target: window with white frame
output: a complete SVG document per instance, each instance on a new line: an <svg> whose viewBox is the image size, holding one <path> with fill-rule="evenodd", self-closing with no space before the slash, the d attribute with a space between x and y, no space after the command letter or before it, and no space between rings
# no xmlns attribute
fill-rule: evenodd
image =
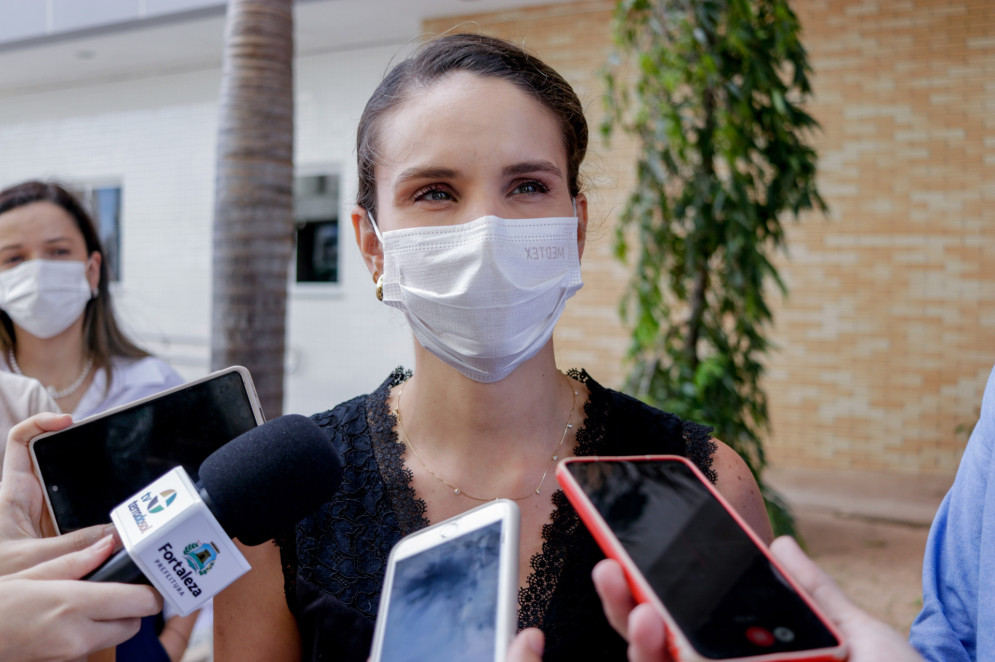
<svg viewBox="0 0 995 662"><path fill-rule="evenodd" d="M103 247L103 259L108 265L111 281L117 282L121 279L120 237L122 194L122 187L118 185L88 185L83 187L81 194L84 205L90 213L95 223L98 236Z"/></svg>
<svg viewBox="0 0 995 662"><path fill-rule="evenodd" d="M339 279L339 230L338 217L339 195L339 179L337 175L327 173L297 176L294 185L294 213L296 245L296 283L337 283Z"/></svg>

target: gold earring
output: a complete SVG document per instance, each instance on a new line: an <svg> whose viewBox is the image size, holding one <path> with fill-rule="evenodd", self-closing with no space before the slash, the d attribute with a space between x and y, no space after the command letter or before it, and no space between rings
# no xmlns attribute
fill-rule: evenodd
<svg viewBox="0 0 995 662"><path fill-rule="evenodd" d="M376 281L376 295L378 300L381 301L383 300L383 275L379 275Z"/></svg>

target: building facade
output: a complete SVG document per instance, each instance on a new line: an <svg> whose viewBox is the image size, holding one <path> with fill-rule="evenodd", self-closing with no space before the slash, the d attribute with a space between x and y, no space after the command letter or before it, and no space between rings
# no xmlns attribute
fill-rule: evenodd
<svg viewBox="0 0 995 662"><path fill-rule="evenodd" d="M810 110L823 126L813 141L820 154L820 188L831 211L787 222L789 253L778 262L791 293L776 305L775 342L766 381L773 426L768 448L772 462L788 466L952 474L978 410L985 378L995 362L995 81L995 7L985 0L795 0L814 73L815 98ZM31 177L58 178L90 191L95 202L106 200L108 233L119 271L114 289L120 314L135 337L191 378L207 372L210 323L211 234L223 2L200 0L91 0L85 16L73 0L1 0L0 13L0 187ZM386 69L422 38L454 29L485 32L516 40L551 63L575 85L594 128L602 121L600 69L611 52L611 0L569 2L316 0L297 4L296 114L295 160L298 174L298 254L289 285L286 412L311 413L374 388L394 366L411 363L411 341L404 319L375 300L373 283L353 245L349 212L355 192L354 130L364 104ZM555 336L562 367L585 366L601 383L617 387L624 378L628 333L617 312L628 274L610 250L617 214L631 181L635 145L618 136L607 147L594 132L583 176L591 203L591 223L584 261L585 286L569 304Z"/></svg>

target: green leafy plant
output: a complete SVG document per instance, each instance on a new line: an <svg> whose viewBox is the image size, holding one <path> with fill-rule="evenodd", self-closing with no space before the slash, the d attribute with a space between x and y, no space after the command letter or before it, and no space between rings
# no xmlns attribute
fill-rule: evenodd
<svg viewBox="0 0 995 662"><path fill-rule="evenodd" d="M806 141L818 123L801 108L811 93L807 56L800 40L800 23L785 0L620 0L613 15L616 51L605 70L607 116L601 131L608 140L617 129L638 139L635 186L623 209L615 241L616 257L633 265L634 273L620 311L633 328L629 357L632 368L625 388L648 402L686 418L714 425L715 434L743 456L761 485L776 533L794 532L793 520L781 498L763 484L763 435L769 431L767 400L761 384L772 316L765 291L773 284L785 295L787 290L771 259L785 245L781 216L826 207L815 186L817 154Z"/></svg>

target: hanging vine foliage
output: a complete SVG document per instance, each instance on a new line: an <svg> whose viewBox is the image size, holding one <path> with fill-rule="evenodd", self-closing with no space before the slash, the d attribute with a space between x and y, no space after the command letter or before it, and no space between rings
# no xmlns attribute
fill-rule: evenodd
<svg viewBox="0 0 995 662"><path fill-rule="evenodd" d="M633 328L627 389L648 402L686 418L714 425L716 434L742 455L761 484L776 533L794 531L791 517L781 500L761 482L765 459L762 436L769 431L767 403L761 384L772 314L765 295L772 284L787 294L771 256L784 245L783 216L826 207L816 188L816 153L807 141L818 124L802 107L811 94L807 56L800 39L800 23L786 0L620 0L613 15L616 51L605 70L607 117L601 128L606 139L619 130L636 138L639 145L635 187L625 203L615 240L616 255L635 269L620 311Z"/></svg>

